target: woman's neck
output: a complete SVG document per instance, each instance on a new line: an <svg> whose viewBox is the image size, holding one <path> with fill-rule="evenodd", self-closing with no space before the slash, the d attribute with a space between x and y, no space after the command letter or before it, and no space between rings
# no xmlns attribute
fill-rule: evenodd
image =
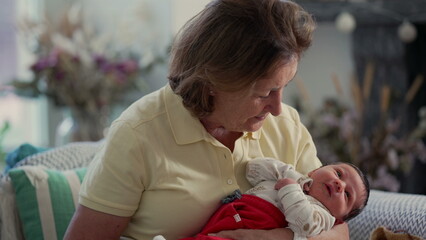
<svg viewBox="0 0 426 240"><path fill-rule="evenodd" d="M233 152L235 144L235 141L243 134L240 132L235 132L226 130L223 126L210 122L208 119L200 119L200 121L208 133L214 137L217 140L230 149L231 152Z"/></svg>

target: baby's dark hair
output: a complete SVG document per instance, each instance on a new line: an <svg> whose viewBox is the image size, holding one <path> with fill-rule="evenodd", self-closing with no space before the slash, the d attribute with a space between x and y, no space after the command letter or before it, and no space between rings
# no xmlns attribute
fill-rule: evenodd
<svg viewBox="0 0 426 240"><path fill-rule="evenodd" d="M365 191L365 199L362 205L357 208L351 210L347 215L343 217L342 221L347 221L359 215L365 207L367 204L369 198L370 192L370 185L367 176L355 165L351 163L346 162L343 162L335 164L346 164L354 168L357 172L361 178L362 181L364 185Z"/></svg>

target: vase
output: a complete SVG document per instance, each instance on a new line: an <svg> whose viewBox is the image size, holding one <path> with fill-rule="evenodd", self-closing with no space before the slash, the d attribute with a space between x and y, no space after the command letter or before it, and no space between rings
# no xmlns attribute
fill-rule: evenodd
<svg viewBox="0 0 426 240"><path fill-rule="evenodd" d="M101 140L105 135L104 133L108 123L108 112L109 112L107 108L98 109L89 111L82 109L65 109L63 115L63 119L56 128L55 145L60 146L73 142L94 141Z"/></svg>

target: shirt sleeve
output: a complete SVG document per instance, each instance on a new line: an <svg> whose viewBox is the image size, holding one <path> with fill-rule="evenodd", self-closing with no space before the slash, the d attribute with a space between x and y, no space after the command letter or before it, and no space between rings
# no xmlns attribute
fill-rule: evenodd
<svg viewBox="0 0 426 240"><path fill-rule="evenodd" d="M293 108L284 104L282 106L282 113L278 116L271 116L267 118L261 130L261 136L259 140L260 146L264 157L271 157L292 165L300 173L305 175L311 171L321 166L321 163L317 156L315 145L308 130L301 121L298 112Z"/></svg>
<svg viewBox="0 0 426 240"><path fill-rule="evenodd" d="M278 190L278 198L280 199L288 225L292 230L296 234L303 237L309 237L320 234L321 232L330 230L334 226L335 219L318 201L304 194L301 188L298 184L290 184Z"/></svg>
<svg viewBox="0 0 426 240"><path fill-rule="evenodd" d="M306 174L311 171L321 166L322 164L320 160L317 156L317 151L311 135L306 127L300 122L298 122L298 125L300 133L300 138L298 146L298 154L297 158L298 160L295 166L296 170L301 173Z"/></svg>
<svg viewBox="0 0 426 240"><path fill-rule="evenodd" d="M112 125L110 129L110 133L106 140L105 145L92 162L83 181L80 191L80 204L95 210L119 216L131 216L137 209L139 205L141 195L145 189L141 179L144 174L144 170L141 151L134 136L133 129L124 123L120 122Z"/></svg>
<svg viewBox="0 0 426 240"><path fill-rule="evenodd" d="M295 171L293 166L289 164L285 164L285 163L272 158L257 158L252 160L247 163L246 172L246 176L249 182L254 186L261 182L266 181L276 181L282 178L291 178L297 181L302 175Z"/></svg>

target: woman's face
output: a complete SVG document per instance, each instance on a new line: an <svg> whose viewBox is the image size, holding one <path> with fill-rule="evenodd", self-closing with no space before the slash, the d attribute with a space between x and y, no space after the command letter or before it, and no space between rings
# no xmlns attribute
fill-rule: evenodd
<svg viewBox="0 0 426 240"><path fill-rule="evenodd" d="M260 129L266 117L270 114L276 116L281 113L281 109L282 93L284 88L294 77L297 71L298 61L295 59L287 64L279 68L272 74L256 82L250 89L233 92L228 92L216 90L213 91L215 111L206 119L215 127L221 127L228 131L239 132L252 132Z"/></svg>

